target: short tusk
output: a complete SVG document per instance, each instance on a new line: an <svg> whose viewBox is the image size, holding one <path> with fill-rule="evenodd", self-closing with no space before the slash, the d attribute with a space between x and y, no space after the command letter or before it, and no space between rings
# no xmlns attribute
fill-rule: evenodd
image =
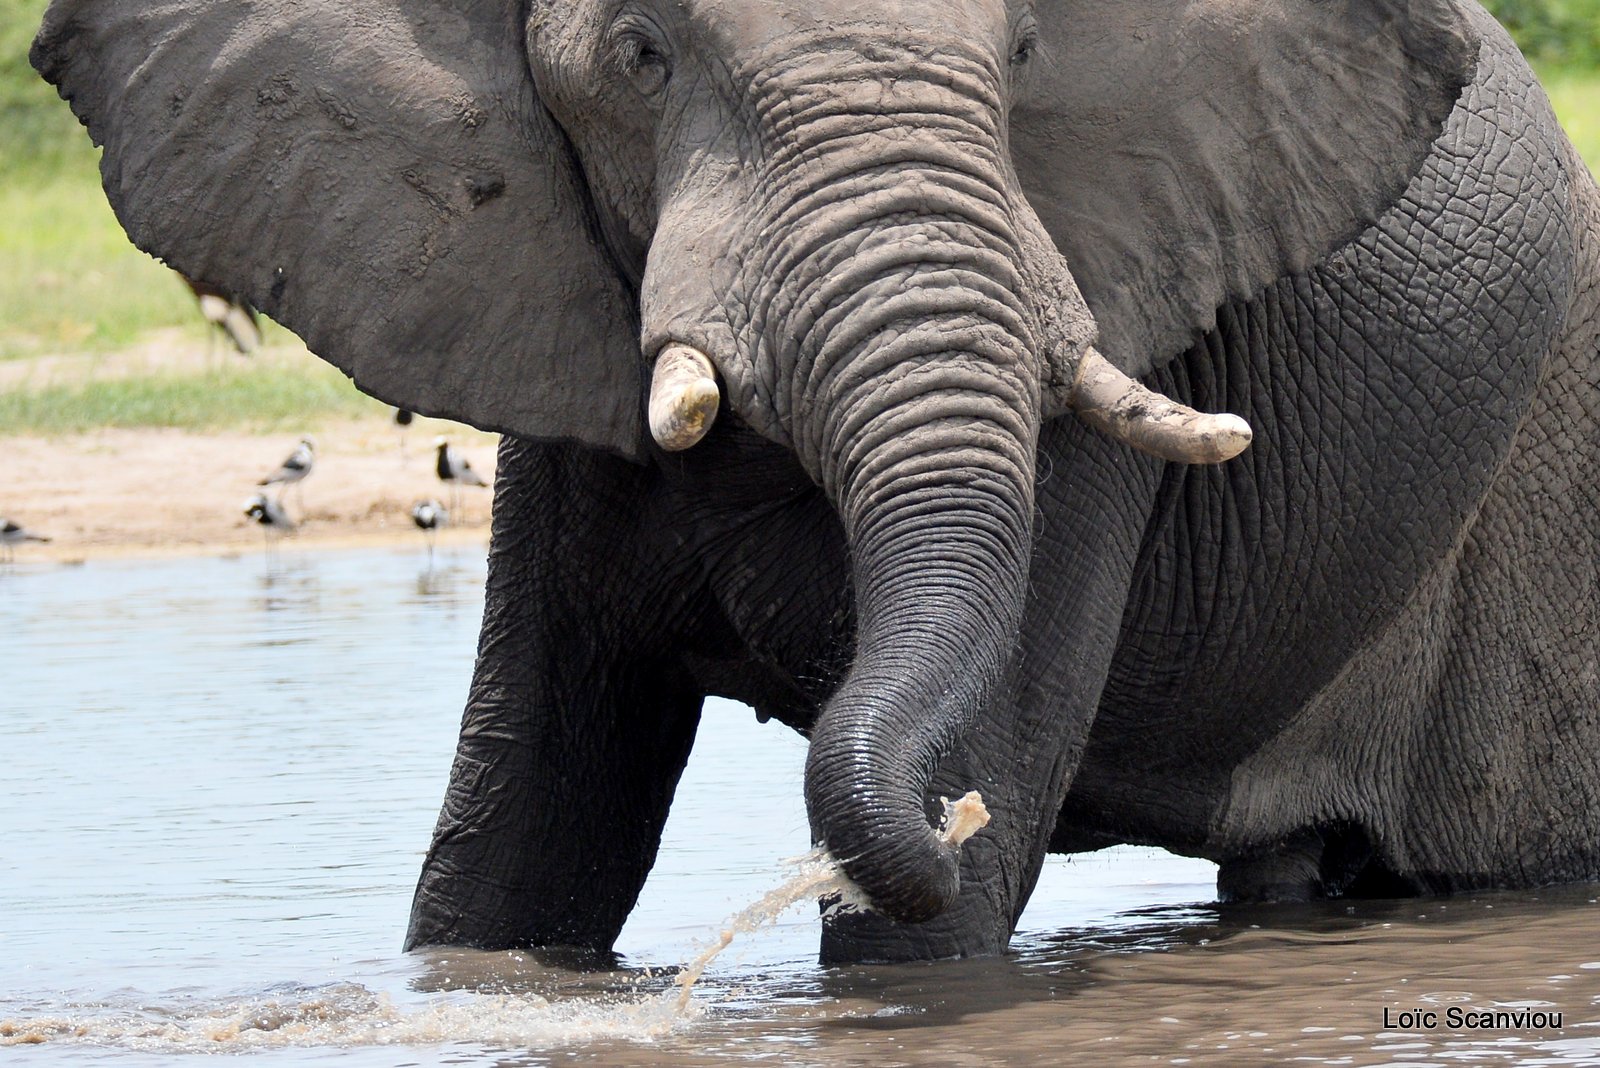
<svg viewBox="0 0 1600 1068"><path fill-rule="evenodd" d="M1193 464L1217 464L1236 457L1250 444L1253 436L1249 423L1235 414L1204 414L1148 389L1116 368L1092 347L1081 360L1069 402L1078 415L1095 428L1139 450L1169 461Z"/></svg>
<svg viewBox="0 0 1600 1068"><path fill-rule="evenodd" d="M702 440L716 418L720 402L720 394L713 365L703 353L689 346L673 343L662 349L655 362L648 410L648 420L653 437L665 451L687 450Z"/></svg>

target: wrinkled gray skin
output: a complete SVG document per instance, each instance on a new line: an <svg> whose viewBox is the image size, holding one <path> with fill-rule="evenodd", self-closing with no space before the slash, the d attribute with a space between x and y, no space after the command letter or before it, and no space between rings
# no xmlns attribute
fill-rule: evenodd
<svg viewBox="0 0 1600 1068"><path fill-rule="evenodd" d="M1600 354L1600 199L1517 52L1481 10L1446 0L1106 0L772 0L536 0L524 10L498 2L198 0L138 12L117 0L56 0L32 56L105 146L105 187L134 240L183 271L238 291L389 402L504 430L483 644L450 788L416 897L409 944L610 947L646 878L705 694L730 695L811 735L805 790L813 828L882 911L828 923L825 957L878 960L1001 952L1047 852L1140 841L1219 861L1225 899L1434 892L1600 876L1600 679L1596 670L1596 359ZM1249 453L1217 468L1165 464L1092 432L1065 409L1073 371L1092 338L1116 364L1196 408L1240 412L1257 430ZM709 353L723 382L723 413L704 443L663 454L642 429L650 357L671 340ZM938 796L980 790L994 821L956 854L931 833Z"/></svg>

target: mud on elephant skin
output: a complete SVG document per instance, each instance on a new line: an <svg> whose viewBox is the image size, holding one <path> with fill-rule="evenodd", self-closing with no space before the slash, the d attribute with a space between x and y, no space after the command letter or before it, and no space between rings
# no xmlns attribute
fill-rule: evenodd
<svg viewBox="0 0 1600 1068"><path fill-rule="evenodd" d="M106 194L140 247L250 300L388 402L505 431L483 637L451 782L414 905L409 944L610 947L643 884L707 694L740 699L812 737L804 787L812 827L879 907L824 926L825 957L876 960L1001 952L1049 851L1140 841L1218 860L1224 897L1411 893L1600 878L1600 678L1596 672L1596 363L1600 347L1600 198L1515 47L1470 1L861 0L360 0L332 6L285 0L55 0L31 55L102 145ZM932 834L939 796L982 791L994 822L956 852Z"/></svg>

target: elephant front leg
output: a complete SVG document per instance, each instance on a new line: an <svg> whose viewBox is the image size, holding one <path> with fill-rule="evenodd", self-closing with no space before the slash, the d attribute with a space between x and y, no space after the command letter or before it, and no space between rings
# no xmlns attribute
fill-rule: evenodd
<svg viewBox="0 0 1600 1068"><path fill-rule="evenodd" d="M668 651L662 624L677 595L662 590L666 577L632 565L642 543L631 526L643 509L626 472L608 486L605 462L558 449L510 443L503 447L483 636L474 680L445 801L414 899L406 947L444 944L496 948L560 945L607 951L619 933L653 863L671 799L696 732L702 695Z"/></svg>
<svg viewBox="0 0 1600 1068"><path fill-rule="evenodd" d="M584 657L574 642L554 640L547 633L540 642L550 652L533 658L550 670L537 680L518 676L523 669L482 663L466 715L445 801L414 900L406 947L445 944L495 948L561 945L608 951L618 935L653 864L672 795L687 758L698 720L701 696L668 666Z"/></svg>

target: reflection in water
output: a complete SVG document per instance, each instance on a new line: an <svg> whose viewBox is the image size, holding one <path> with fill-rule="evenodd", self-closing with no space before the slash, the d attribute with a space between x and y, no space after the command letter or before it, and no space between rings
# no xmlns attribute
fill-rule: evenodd
<svg viewBox="0 0 1600 1068"><path fill-rule="evenodd" d="M1243 908L1213 906L1210 867L1141 848L1050 862L1009 958L890 968L817 968L815 909L799 907L768 932L738 940L709 970L686 1017L673 1012L677 968L782 876L777 861L810 845L798 787L804 746L790 733L726 702L711 702L651 880L614 956L450 950L398 953L416 870L441 797L474 649L482 596L483 562L461 551L422 571L418 553L286 554L267 576L258 558L15 569L0 592L1 649L0 794L7 802L0 862L0 1044L31 1044L27 1064L167 1065L178 1052L225 1052L297 1064L680 1065L769 1062L827 1065L1148 1064L1600 1064L1600 909L1592 886L1440 900ZM1386 1029L1384 1012L1456 1006L1561 1011L1562 1029Z"/></svg>
<svg viewBox="0 0 1600 1068"><path fill-rule="evenodd" d="M320 592L319 575L315 568L307 564L303 558L290 557L285 561L274 562L269 558L267 565L255 578L259 596L255 604L258 609L269 612L294 611L313 613L317 611Z"/></svg>
<svg viewBox="0 0 1600 1068"><path fill-rule="evenodd" d="M451 607L465 607L481 601L481 596L474 596L473 580L477 575L476 570L449 559L438 565L430 553L427 567L417 574L414 588L418 598L436 601Z"/></svg>

